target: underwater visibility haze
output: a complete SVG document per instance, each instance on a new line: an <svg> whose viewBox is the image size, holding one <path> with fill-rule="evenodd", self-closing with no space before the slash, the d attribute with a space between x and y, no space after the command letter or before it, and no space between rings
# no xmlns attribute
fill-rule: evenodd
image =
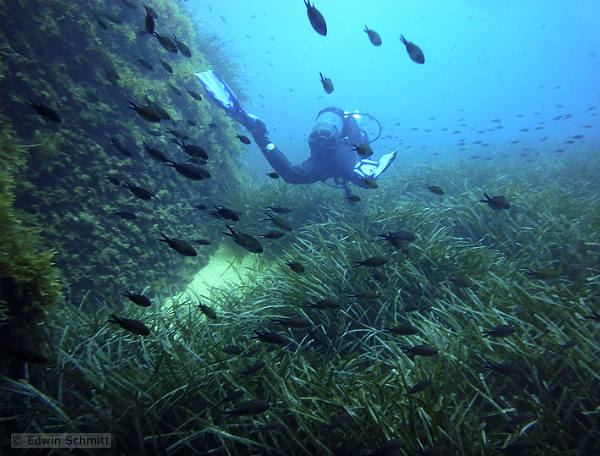
<svg viewBox="0 0 600 456"><path fill-rule="evenodd" d="M76 454L195 455L600 455L600 128L600 38L598 1L447 1L169 0L0 0L0 401L0 452L4 454L73 454L67 448L24 449L15 444L13 433L110 433L110 448L78 448Z"/></svg>

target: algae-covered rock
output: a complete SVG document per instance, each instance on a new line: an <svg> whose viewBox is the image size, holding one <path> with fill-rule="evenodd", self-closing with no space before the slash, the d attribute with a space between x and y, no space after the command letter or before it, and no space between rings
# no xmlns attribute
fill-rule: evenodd
<svg viewBox="0 0 600 456"><path fill-rule="evenodd" d="M1 80L0 103L6 109L0 113L1 124L14 127L14 141L29 146L20 152L21 166L10 173L14 183L10 198L1 203L8 210L21 209L31 230L37 226L46 248L54 251L53 260L66 278L65 284L77 298L91 288L109 296L119 294L123 287L142 289L151 283L155 292L181 287L207 259L204 254L193 260L179 257L157 241L160 232L180 239L215 238L221 230L206 223L206 217L193 206L210 198L221 188L232 186L239 180L238 158L241 151L229 119L220 112L211 110L207 103L191 99L185 93L188 88L200 90L193 73L210 68L217 69L236 86L236 66L225 58L219 41L196 30L180 3L165 0L152 2L152 8L160 18L156 26L157 32L167 37L173 34L191 50L191 58L166 52L154 36L143 32L145 12L142 7L132 8L123 3L100 0L67 2L57 0L16 2L2 0L2 7L0 28ZM207 166L212 178L192 183L150 157L141 146L146 142L162 151L173 161L184 161L188 158L173 141L168 131L187 132L189 143L201 145L211 156ZM154 128L128 108L128 101L160 111L166 117ZM153 193L152 201L139 200L119 184L128 181ZM28 105L31 101L50 108L60 116L60 122L49 122ZM161 60L169 64L174 73L148 71L138 63L140 58L157 68ZM137 215L134 220L125 220L113 214L127 210ZM50 253L39 253L36 260L46 265L50 260ZM113 137L117 137L125 149L117 150ZM185 96L178 96L169 86L178 88ZM197 124L192 129L186 119L193 119ZM207 247L202 251L209 254L215 247ZM22 242L32 242L37 237L31 236Z"/></svg>

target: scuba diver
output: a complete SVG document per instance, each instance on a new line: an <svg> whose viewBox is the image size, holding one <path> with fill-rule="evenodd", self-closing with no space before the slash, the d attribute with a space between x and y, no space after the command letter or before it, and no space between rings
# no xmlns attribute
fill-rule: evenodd
<svg viewBox="0 0 600 456"><path fill-rule="evenodd" d="M347 198L353 195L348 186L348 181L362 188L374 187L373 181L394 162L397 150L383 156L379 162L364 158L360 159L356 149L361 145L369 145L369 139L367 133L359 127L357 121L362 117L357 111L350 113L334 107L326 108L320 111L309 137L309 145L312 153L308 159L296 165L291 164L285 155L270 141L265 124L254 115L246 113L241 107L235 95L226 83L213 71L211 70L195 74L216 104L226 111L229 116L246 127L269 163L285 182L295 184L306 184L333 178L336 186L345 188Z"/></svg>

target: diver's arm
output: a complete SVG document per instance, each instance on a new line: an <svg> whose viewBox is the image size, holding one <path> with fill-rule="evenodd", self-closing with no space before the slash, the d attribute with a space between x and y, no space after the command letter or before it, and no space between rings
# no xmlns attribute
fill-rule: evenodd
<svg viewBox="0 0 600 456"><path fill-rule="evenodd" d="M244 125L251 134L267 160L284 181L298 184L315 182L317 179L310 174L300 166L295 166L290 163L283 153L276 148L270 141L267 136L268 132L264 123L254 115L246 113L241 107L239 102L235 94L225 81L220 78L213 70L194 73L214 102L236 121Z"/></svg>
<svg viewBox="0 0 600 456"><path fill-rule="evenodd" d="M295 184L304 184L316 182L318 179L310 174L300 166L291 164L285 155L271 142L267 136L268 133L265 124L259 119L252 115L247 115L242 123L252 135L256 143L271 166L280 176L285 182Z"/></svg>

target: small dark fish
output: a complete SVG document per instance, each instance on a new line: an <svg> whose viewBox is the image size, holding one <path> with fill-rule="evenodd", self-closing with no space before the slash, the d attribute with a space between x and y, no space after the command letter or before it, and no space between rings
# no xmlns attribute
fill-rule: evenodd
<svg viewBox="0 0 600 456"><path fill-rule="evenodd" d="M125 146L123 145L118 137L113 136L110 138L111 142L118 151L125 156L129 156L128 157L133 155L131 151Z"/></svg>
<svg viewBox="0 0 600 456"><path fill-rule="evenodd" d="M263 253L263 248L259 241L251 235L241 232L235 232L229 225L225 225L231 233L222 233L233 238L234 242L242 247L248 251L252 253Z"/></svg>
<svg viewBox="0 0 600 456"><path fill-rule="evenodd" d="M346 195L345 198L352 203L356 203L361 201L361 200L360 196L356 195L349 195L351 196Z"/></svg>
<svg viewBox="0 0 600 456"><path fill-rule="evenodd" d="M199 146L185 143L182 139L182 142L175 141L175 143L181 147L190 157L198 157L203 159L207 161L209 157L207 153L203 148Z"/></svg>
<svg viewBox="0 0 600 456"><path fill-rule="evenodd" d="M266 364L266 362L262 360L261 360L257 362L248 367L248 368L240 374L243 376L247 376L252 375L258 372L263 369Z"/></svg>
<svg viewBox="0 0 600 456"><path fill-rule="evenodd" d="M197 126L197 122L193 120L189 119L188 118L187 123L191 126Z"/></svg>
<svg viewBox="0 0 600 456"><path fill-rule="evenodd" d="M494 363L488 362L484 367L492 369L499 373L504 375L526 377L528 373L524 369L517 365L513 363L507 362L509 363Z"/></svg>
<svg viewBox="0 0 600 456"><path fill-rule="evenodd" d="M383 257L379 256L374 256L361 261L355 261L356 265L355 267L363 266L370 267L377 267L385 265L389 260Z"/></svg>
<svg viewBox="0 0 600 456"><path fill-rule="evenodd" d="M226 207L222 206L215 206L213 207L217 210L211 213L211 214L227 220L238 221L240 220L239 216L242 214Z"/></svg>
<svg viewBox="0 0 600 456"><path fill-rule="evenodd" d="M327 36L327 26L325 20L323 16L314 6L310 4L310 1L304 0L304 2L307 8L307 12L310 23L314 30L319 34L323 36Z"/></svg>
<svg viewBox="0 0 600 456"><path fill-rule="evenodd" d="M485 199L479 201L486 203L491 208L496 211L503 210L507 210L510 208L510 204L507 198L503 196L495 196L491 198L485 193L484 194Z"/></svg>
<svg viewBox="0 0 600 456"><path fill-rule="evenodd" d="M166 132L172 135L181 140L185 140L189 138L189 137L188 133L182 130L171 129L167 129Z"/></svg>
<svg viewBox="0 0 600 456"><path fill-rule="evenodd" d="M282 237L286 234L286 232L278 230L272 230L274 231L270 231L267 233L259 236L262 238L273 239L278 239Z"/></svg>
<svg viewBox="0 0 600 456"><path fill-rule="evenodd" d="M364 184L369 188L374 189L378 188L378 184L376 182L374 178L368 176L361 179Z"/></svg>
<svg viewBox="0 0 600 456"><path fill-rule="evenodd" d="M202 96L198 93L194 91L192 91L188 89L186 89L186 90L191 97L198 101L202 101Z"/></svg>
<svg viewBox="0 0 600 456"><path fill-rule="evenodd" d="M292 212L293 209L282 207L277 207L267 206L267 211L275 212L276 213L283 214Z"/></svg>
<svg viewBox="0 0 600 456"><path fill-rule="evenodd" d="M207 210L208 208L208 206L204 204L201 204L203 203L197 205L194 207L200 210Z"/></svg>
<svg viewBox="0 0 600 456"><path fill-rule="evenodd" d="M385 234L379 234L379 236L383 238L389 242L396 250L400 250L404 253L408 253L408 243L415 239L414 235L408 232L404 231L400 231L394 233L390 231L387 235Z"/></svg>
<svg viewBox="0 0 600 456"><path fill-rule="evenodd" d="M154 34L155 24L154 17L155 13L153 9L144 4L142 4L142 5L146 12L145 21L145 28L146 32L150 34Z"/></svg>
<svg viewBox="0 0 600 456"><path fill-rule="evenodd" d="M402 347L402 351L412 356L416 356L431 357L436 355L440 352L437 349L428 344L422 344L411 347Z"/></svg>
<svg viewBox="0 0 600 456"><path fill-rule="evenodd" d="M404 336L409 335L413 335L418 333L418 329L409 323L404 323L395 327L388 328L384 328L384 330L390 332L395 335L399 335Z"/></svg>
<svg viewBox="0 0 600 456"><path fill-rule="evenodd" d="M266 173L267 176L273 179L278 179L280 177L278 173L274 172L270 172Z"/></svg>
<svg viewBox="0 0 600 456"><path fill-rule="evenodd" d="M291 270L297 273L303 273L305 270L304 266L300 263L295 261L289 261L285 263Z"/></svg>
<svg viewBox="0 0 600 456"><path fill-rule="evenodd" d="M162 233L159 234L165 239L158 239L158 241L165 242L174 250L180 254L184 256L197 256L196 250L188 243L182 240L169 238Z"/></svg>
<svg viewBox="0 0 600 456"><path fill-rule="evenodd" d="M548 139L548 136L547 135L541 139L540 142L544 141Z"/></svg>
<svg viewBox="0 0 600 456"><path fill-rule="evenodd" d="M382 41L379 34L376 32L370 29L365 25L365 30L364 30L368 35L369 38L371 42L374 46L380 46L382 43Z"/></svg>
<svg viewBox="0 0 600 456"><path fill-rule="evenodd" d="M153 65L149 62L143 59L139 58L137 58L138 61L142 66L150 71L153 71L154 69Z"/></svg>
<svg viewBox="0 0 600 456"><path fill-rule="evenodd" d="M13 345L2 345L0 348L0 356L6 357L26 363L37 364L44 364L48 362L48 358L41 353L21 346Z"/></svg>
<svg viewBox="0 0 600 456"><path fill-rule="evenodd" d="M379 296L376 291L364 291L360 292L350 293L345 296L349 297L353 297L358 299L359 300L373 300L378 299Z"/></svg>
<svg viewBox="0 0 600 456"><path fill-rule="evenodd" d="M111 214L117 215L123 219L128 220L133 220L137 218L135 213L134 213L130 211L112 211Z"/></svg>
<svg viewBox="0 0 600 456"><path fill-rule="evenodd" d="M110 314L113 319L107 321L111 323L115 323L119 325L124 329L137 335L145 336L150 334L150 329L145 325L141 322L137 320L124 318L120 318L115 315Z"/></svg>
<svg viewBox="0 0 600 456"><path fill-rule="evenodd" d="M462 288L470 288L472 284L470 282L463 278L457 277L449 277L451 278L447 279L455 285Z"/></svg>
<svg viewBox="0 0 600 456"><path fill-rule="evenodd" d="M301 316L294 317L277 319L271 320L275 323L286 327L296 329L303 329L312 326L312 322L305 317Z"/></svg>
<svg viewBox="0 0 600 456"><path fill-rule="evenodd" d="M47 119L51 121L59 123L61 121L59 116L57 112L50 108L44 105L36 104L33 100L29 99L31 103L26 103L27 105L32 107L36 110L38 114Z"/></svg>
<svg viewBox="0 0 600 456"><path fill-rule="evenodd" d="M116 178L111 176L107 176L108 181L114 185L121 186L121 182L117 179Z"/></svg>
<svg viewBox="0 0 600 456"><path fill-rule="evenodd" d="M579 343L574 339L569 339L568 341L560 345L560 347L564 350L570 349L575 347Z"/></svg>
<svg viewBox="0 0 600 456"><path fill-rule="evenodd" d="M201 303L199 303L199 308L204 315L209 318L212 319L216 320L217 319L217 315L215 311L215 310L208 306Z"/></svg>
<svg viewBox="0 0 600 456"><path fill-rule="evenodd" d="M371 274L372 279L378 282L383 283L387 282L388 278L389 277L385 274L379 271L373 271Z"/></svg>
<svg viewBox="0 0 600 456"><path fill-rule="evenodd" d="M405 46L410 58L416 63L420 64L424 64L425 60L424 55L420 48L414 44L408 41L401 35L400 39Z"/></svg>
<svg viewBox="0 0 600 456"><path fill-rule="evenodd" d="M182 96L182 92L176 87L169 83L169 86L174 93L179 96Z"/></svg>
<svg viewBox="0 0 600 456"><path fill-rule="evenodd" d="M117 72L114 68L110 67L111 68L106 68L104 72L105 77L108 82L113 85L117 85L118 81L120 78L119 74Z"/></svg>
<svg viewBox="0 0 600 456"><path fill-rule="evenodd" d="M407 393L403 394L403 396L408 396L422 391L426 389L433 384L433 380L429 379L424 379L413 386Z"/></svg>
<svg viewBox="0 0 600 456"><path fill-rule="evenodd" d="M436 185L431 186L427 185L425 185L425 188L429 190L430 192L435 194L438 195L444 195L445 193L445 191L440 187Z"/></svg>
<svg viewBox="0 0 600 456"><path fill-rule="evenodd" d="M335 301L331 299L326 299L318 301L315 303L310 303L305 306L311 308L316 308L321 310L330 309L336 309L340 307L340 305Z"/></svg>
<svg viewBox="0 0 600 456"><path fill-rule="evenodd" d="M127 297L130 301L140 306L145 307L150 307L151 303L150 299L140 294L133 294L127 291L126 292L123 296Z"/></svg>
<svg viewBox="0 0 600 456"><path fill-rule="evenodd" d="M103 29L106 30L108 30L108 26L100 17L96 12L92 12L97 24Z"/></svg>
<svg viewBox="0 0 600 456"><path fill-rule="evenodd" d="M511 335L515 332L516 328L508 323L504 325L500 325L495 327L490 330L482 332L483 337L498 337L502 338L507 337Z"/></svg>
<svg viewBox="0 0 600 456"><path fill-rule="evenodd" d="M125 183L120 185L122 186L129 189L135 196L141 199L146 200L150 200L154 195L145 189L141 187L135 186L131 184L127 181L125 181Z"/></svg>
<svg viewBox="0 0 600 456"><path fill-rule="evenodd" d="M160 59L160 62L162 66L168 73L172 74L173 72L173 68L166 62L164 60Z"/></svg>
<svg viewBox="0 0 600 456"><path fill-rule="evenodd" d="M585 316L586 319L589 319L594 320L600 322L600 314L599 314L595 311L592 310L592 315L588 316Z"/></svg>
<svg viewBox="0 0 600 456"><path fill-rule="evenodd" d="M280 334L272 332L260 332L253 330L256 335L255 339L257 339L263 342L275 344L279 345L283 345L287 343L287 340Z"/></svg>
<svg viewBox="0 0 600 456"><path fill-rule="evenodd" d="M142 118L149 122L160 122L161 118L157 112L153 109L147 106L140 106L136 105L130 101L129 102L131 106L128 108L135 110L138 114Z"/></svg>
<svg viewBox="0 0 600 456"><path fill-rule="evenodd" d="M219 126L218 125L217 123L213 121L208 124L209 128L214 129L215 129Z"/></svg>
<svg viewBox="0 0 600 456"><path fill-rule="evenodd" d="M354 146L353 150L355 150L358 155L362 157L367 158L373 155L373 151L370 145L366 144L363 144L357 145L353 143L351 144Z"/></svg>
<svg viewBox="0 0 600 456"><path fill-rule="evenodd" d="M131 9L137 9L138 5L134 2L130 0L122 0L122 3L126 6Z"/></svg>
<svg viewBox="0 0 600 456"><path fill-rule="evenodd" d="M174 34L173 35L173 39L179 52L186 57L191 57L191 52L187 45L184 43L178 40Z"/></svg>
<svg viewBox="0 0 600 456"><path fill-rule="evenodd" d="M211 245L212 242L208 240L204 239L197 239L193 241L199 245Z"/></svg>
<svg viewBox="0 0 600 456"><path fill-rule="evenodd" d="M199 157L188 157L188 159L187 161L198 165L203 166L207 165L207 160L204 159Z"/></svg>
<svg viewBox="0 0 600 456"><path fill-rule="evenodd" d="M157 149L151 147L145 142L143 142L143 146L150 156L152 158L155 160L163 162L167 162L169 161L167 156L161 151Z"/></svg>
<svg viewBox="0 0 600 456"><path fill-rule="evenodd" d="M247 145L251 144L251 140L246 136L244 135L236 134L236 136L242 143Z"/></svg>
<svg viewBox="0 0 600 456"><path fill-rule="evenodd" d="M158 40L162 47L167 51L171 53L177 53L178 49L176 44L171 38L164 36L161 35L156 32L153 32L153 34Z"/></svg>
<svg viewBox="0 0 600 456"><path fill-rule="evenodd" d="M234 409L226 411L220 412L224 414L228 417L235 416L254 416L259 414L269 409L271 406L270 404L261 400L256 399L250 400L237 405Z"/></svg>
<svg viewBox="0 0 600 456"><path fill-rule="evenodd" d="M327 94L331 94L334 90L333 84L331 80L331 79L323 77L322 73L318 73L320 74L321 81L324 89Z"/></svg>
<svg viewBox="0 0 600 456"><path fill-rule="evenodd" d="M266 212L266 214L274 225L275 225L283 230L288 231L292 231L292 228L289 222L280 217L278 217L274 215L269 212Z"/></svg>
<svg viewBox="0 0 600 456"><path fill-rule="evenodd" d="M535 270L528 269L525 273L536 279L541 280L550 280L559 278L562 274L562 266L558 264L558 267L551 267L543 268Z"/></svg>

